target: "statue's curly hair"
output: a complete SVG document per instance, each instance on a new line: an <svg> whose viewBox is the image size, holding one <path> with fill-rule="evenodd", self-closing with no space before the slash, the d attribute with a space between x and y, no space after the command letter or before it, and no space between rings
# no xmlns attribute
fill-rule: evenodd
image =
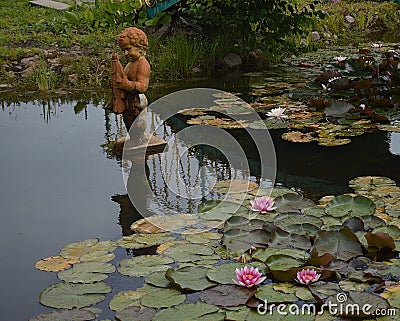
<svg viewBox="0 0 400 321"><path fill-rule="evenodd" d="M130 27L128 28L123 30L117 37L117 41L120 46L128 39L125 38L128 38L131 44L138 48L141 54L144 56L148 48L148 40L146 34L141 30L135 27Z"/></svg>

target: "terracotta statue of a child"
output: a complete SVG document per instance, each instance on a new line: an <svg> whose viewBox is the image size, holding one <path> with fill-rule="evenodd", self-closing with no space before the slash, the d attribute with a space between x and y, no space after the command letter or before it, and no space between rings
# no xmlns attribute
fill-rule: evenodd
<svg viewBox="0 0 400 321"><path fill-rule="evenodd" d="M127 129L129 131L133 123L137 118L142 110L147 106L147 100L144 94L148 88L150 75L150 66L145 56L148 46L148 42L146 34L141 30L133 26L122 31L117 37L117 41L124 55L130 62L123 68L119 60L118 54L113 54L111 66L111 79L110 84L113 91L113 100L109 107L116 113L122 113L124 122ZM141 132L144 134L146 128L145 115L141 115L135 125L135 136Z"/></svg>

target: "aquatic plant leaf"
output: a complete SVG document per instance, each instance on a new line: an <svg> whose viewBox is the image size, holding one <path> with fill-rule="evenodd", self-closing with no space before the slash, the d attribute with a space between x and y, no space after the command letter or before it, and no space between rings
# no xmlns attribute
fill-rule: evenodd
<svg viewBox="0 0 400 321"><path fill-rule="evenodd" d="M216 191L223 194L232 193L241 193L248 192L257 188L258 188L258 184L255 182L248 180L223 180L221 181L217 181L213 187Z"/></svg>
<svg viewBox="0 0 400 321"><path fill-rule="evenodd" d="M222 235L219 233L208 231L198 231L200 232L193 230L187 230L182 233L185 239L192 243L202 244L213 243L221 239Z"/></svg>
<svg viewBox="0 0 400 321"><path fill-rule="evenodd" d="M342 291L337 283L318 281L318 282L310 284L308 287L310 291L315 299L319 304L324 304L324 303L329 296L335 296L339 293L342 293Z"/></svg>
<svg viewBox="0 0 400 321"><path fill-rule="evenodd" d="M164 243L157 247L157 253L160 254L164 254L165 250L170 247L176 244L186 244L190 243L186 240L180 240L178 241L172 241Z"/></svg>
<svg viewBox="0 0 400 321"><path fill-rule="evenodd" d="M288 213L278 214L278 215L274 217L273 223L277 226L284 230L286 230L288 226L292 226L292 225L301 223L302 224L310 224L315 226L320 227L323 225L323 221L319 218L314 216L301 214L296 212L294 213Z"/></svg>
<svg viewBox="0 0 400 321"><path fill-rule="evenodd" d="M105 241L99 242L99 239L90 239L69 244L60 251L60 255L65 258L68 258L78 260L83 256L89 253L99 251L104 251L111 252L115 250L116 246L115 242L111 241Z"/></svg>
<svg viewBox="0 0 400 321"><path fill-rule="evenodd" d="M57 272L70 268L72 264L78 263L79 261L80 260L62 258L64 257L61 256L52 256L40 260L35 263L35 267L40 270L45 271L53 272Z"/></svg>
<svg viewBox="0 0 400 321"><path fill-rule="evenodd" d="M171 258L177 262L190 262L199 261L208 258L214 254L214 250L210 247L200 244L175 244L168 248L164 251L164 255Z"/></svg>
<svg viewBox="0 0 400 321"><path fill-rule="evenodd" d="M97 262L81 262L83 263L78 263L73 266L72 270L74 270L80 272L86 272L105 273L111 273L115 272L115 266L109 263Z"/></svg>
<svg viewBox="0 0 400 321"><path fill-rule="evenodd" d="M275 198L275 205L277 208L277 212L281 213L296 212L300 213L301 210L305 208L311 207L315 207L315 203L311 200L304 197L298 194L290 193L288 193L283 195Z"/></svg>
<svg viewBox="0 0 400 321"><path fill-rule="evenodd" d="M352 281L348 280L343 280L339 282L339 286L341 289L342 290L346 292L353 291L363 292L368 288L370 287L369 283L365 283Z"/></svg>
<svg viewBox="0 0 400 321"><path fill-rule="evenodd" d="M91 284L80 284L60 283L49 286L42 291L39 297L40 303L46 306L57 308L71 309L74 308L80 308L92 305L100 302L105 299L105 294L111 292L111 287L103 282L98 282Z"/></svg>
<svg viewBox="0 0 400 321"><path fill-rule="evenodd" d="M175 214L177 215L161 216L153 216L138 220L132 224L131 229L134 231L145 233L163 233L166 231L176 231L183 228L194 225L199 224L199 219L197 215L191 214Z"/></svg>
<svg viewBox="0 0 400 321"><path fill-rule="evenodd" d="M114 259L115 258L115 254L114 253L110 253L107 251L93 251L95 252L90 252L80 257L80 262L102 262L106 263Z"/></svg>
<svg viewBox="0 0 400 321"><path fill-rule="evenodd" d="M355 191L362 190L368 190L373 189L379 186L396 186L396 182L390 178L377 176L360 176L362 177L357 177L349 181L349 187L354 189Z"/></svg>
<svg viewBox="0 0 400 321"><path fill-rule="evenodd" d="M116 311L120 311L133 306L137 306L140 304L139 300L143 295L144 297L145 293L139 291L135 291L131 290L132 291L122 291L115 295L111 300L109 304L109 308L112 310Z"/></svg>
<svg viewBox="0 0 400 321"><path fill-rule="evenodd" d="M173 263L172 259L168 257L159 255L143 255L120 261L120 267L118 268L118 272L124 275L132 276L134 277L147 276L154 272L161 271L166 271L170 266L165 264Z"/></svg>
<svg viewBox="0 0 400 321"><path fill-rule="evenodd" d="M210 289L205 290L200 293L200 300L206 303L215 305L220 306L228 307L244 305L255 293L255 289L250 289L245 287L241 287L236 285L218 285Z"/></svg>
<svg viewBox="0 0 400 321"><path fill-rule="evenodd" d="M304 265L305 261L297 259L291 256L282 254L275 254L277 255L272 255L267 258L265 262L270 271L275 278L281 281L289 281L294 279L296 275L298 268Z"/></svg>
<svg viewBox="0 0 400 321"><path fill-rule="evenodd" d="M286 232L276 227L276 230L272 233L269 241L268 242L268 246L272 248L280 248L278 249L287 248L293 248L305 250L309 250L311 244L309 238L305 236Z"/></svg>
<svg viewBox="0 0 400 321"><path fill-rule="evenodd" d="M258 287L255 297L262 301L267 300L268 303L285 303L294 302L298 300L296 296L294 294L290 293L285 293L278 291L277 292L274 288L275 285L271 283L272 284L261 285L263 286Z"/></svg>
<svg viewBox="0 0 400 321"><path fill-rule="evenodd" d="M145 308L136 306L132 306L125 309L118 311L115 316L116 320L121 321L151 321L155 315L156 314L156 310L151 308Z"/></svg>
<svg viewBox="0 0 400 321"><path fill-rule="evenodd" d="M279 186L275 186L277 187L269 188L261 188L250 191L248 194L253 195L259 197L266 196L275 198L279 196L281 196L288 193L292 193L297 194L296 192L288 188L283 187Z"/></svg>
<svg viewBox="0 0 400 321"><path fill-rule="evenodd" d="M233 280L236 280L236 276L235 271L236 268L240 269L250 264L246 263L228 263L216 266L209 269L206 274L207 278L212 281L221 284L233 284ZM266 266L259 262L252 262L251 265L252 266L259 269L259 272L265 273Z"/></svg>
<svg viewBox="0 0 400 321"><path fill-rule="evenodd" d="M375 205L372 200L366 197L362 196L357 196L353 197L349 195L339 195L329 202L325 208L325 212L329 215L336 217L345 217L343 216L357 217L368 216L374 214L375 210Z"/></svg>
<svg viewBox="0 0 400 321"><path fill-rule="evenodd" d="M242 251L240 250L246 251L253 246L258 247L265 247L269 239L269 233L262 229L256 229L249 231L235 228L237 229L230 229L225 232L222 238L222 243L226 246L228 250L233 251Z"/></svg>
<svg viewBox="0 0 400 321"><path fill-rule="evenodd" d="M348 227L344 227L338 231L321 231L317 233L313 248L311 253L313 257L328 254L332 255L336 259L342 260L346 261L354 257L359 256L363 254L362 245L358 239L354 234Z"/></svg>
<svg viewBox="0 0 400 321"><path fill-rule="evenodd" d="M58 278L63 281L71 283L92 283L102 281L108 278L107 274L101 273L85 272L81 271L77 271L73 269L69 269L69 270L60 271L57 275Z"/></svg>
<svg viewBox="0 0 400 321"><path fill-rule="evenodd" d="M132 249L136 249L149 247L175 240L175 238L168 233L158 233L154 234L135 234L128 236L123 236L122 239L116 241L117 245L123 248Z"/></svg>
<svg viewBox="0 0 400 321"><path fill-rule="evenodd" d="M365 237L368 243L368 246L380 250L384 248L388 248L392 250L394 250L396 247L395 243L393 239L389 234L380 232L376 232L378 233L369 233L365 234Z"/></svg>
<svg viewBox="0 0 400 321"><path fill-rule="evenodd" d="M308 143L316 140L316 138L311 135L313 134L309 133L304 133L296 131L294 131L290 132L284 133L281 135L282 139L292 142L297 143Z"/></svg>
<svg viewBox="0 0 400 321"><path fill-rule="evenodd" d="M350 291L348 296L346 296L347 301L343 302L337 299L342 297L335 295L330 296L326 299L325 304L335 304L342 305L343 309L343 315L359 317L370 317L370 315L365 313L362 308L367 305L371 308L367 312L380 310L387 309L389 306L388 302L380 296L365 292ZM352 310L351 306L357 306L358 308Z"/></svg>
<svg viewBox="0 0 400 321"><path fill-rule="evenodd" d="M206 276L209 269L202 266L190 266L181 268L175 270L171 268L166 271L165 276L168 280L179 288L184 291L200 291L208 288L215 285L215 283L208 280Z"/></svg>
<svg viewBox="0 0 400 321"><path fill-rule="evenodd" d="M167 308L173 306L178 305L182 303L186 300L186 296L179 291L174 289L170 289L158 288L158 290L147 294L141 297L140 301L143 306L151 308Z"/></svg>
<svg viewBox="0 0 400 321"><path fill-rule="evenodd" d="M155 272L149 275L145 278L145 282L148 284L158 287L166 288L170 286L171 284L169 280L168 280L165 275L167 273L163 271L157 271L159 272Z"/></svg>
<svg viewBox="0 0 400 321"><path fill-rule="evenodd" d="M198 214L201 219L206 220L216 220L225 221L229 219L233 215L236 213L248 213L248 209L244 207L237 203L225 201L223 202L207 201L199 205L198 210L199 214Z"/></svg>
<svg viewBox="0 0 400 321"><path fill-rule="evenodd" d="M393 239L397 239L400 238L400 229L398 226L390 224L388 224L388 225L375 228L373 231L375 233L384 233L390 235Z"/></svg>
<svg viewBox="0 0 400 321"><path fill-rule="evenodd" d="M212 315L220 309L217 306L208 304L201 302L196 302L194 303L182 304L175 307L168 308L157 313L153 319L153 321L169 321L173 320L176 321L199 320L204 316L209 317L212 321Z"/></svg>
<svg viewBox="0 0 400 321"><path fill-rule="evenodd" d="M257 120L253 122L248 125L249 128L257 130L274 129L281 129L288 128L290 124L290 122L277 119L266 119L262 120Z"/></svg>
<svg viewBox="0 0 400 321"><path fill-rule="evenodd" d="M324 112L326 116L337 117L345 117L348 111L352 108L354 108L355 107L351 104L344 101L335 101L331 103L331 105L326 107Z"/></svg>
<svg viewBox="0 0 400 321"><path fill-rule="evenodd" d="M396 125L377 125L377 128L383 131L396 132L400 132L400 125L398 124Z"/></svg>
<svg viewBox="0 0 400 321"><path fill-rule="evenodd" d="M289 256L297 260L302 260L304 261L309 259L311 255L307 252L303 250L287 248L280 249L269 247L270 248L258 249L252 253L252 258L259 261L264 262L271 256L276 255L282 255Z"/></svg>
<svg viewBox="0 0 400 321"><path fill-rule="evenodd" d="M82 310L76 309L68 310L61 309L63 310L54 311L47 313L39 315L28 320L31 321L88 321L96 319L96 315L93 313L87 310Z"/></svg>
<svg viewBox="0 0 400 321"><path fill-rule="evenodd" d="M318 138L318 145L322 146L331 147L340 146L345 145L351 143L351 140L349 139L341 139L330 137L322 137Z"/></svg>

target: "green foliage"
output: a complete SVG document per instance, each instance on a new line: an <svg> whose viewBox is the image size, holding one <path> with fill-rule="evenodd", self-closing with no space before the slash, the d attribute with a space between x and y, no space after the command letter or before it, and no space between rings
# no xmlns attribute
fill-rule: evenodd
<svg viewBox="0 0 400 321"><path fill-rule="evenodd" d="M54 89L56 85L56 81L57 77L56 73L52 70L48 68L45 61L41 61L36 65L34 76L35 74L36 83L40 91L46 91Z"/></svg>
<svg viewBox="0 0 400 321"><path fill-rule="evenodd" d="M242 51L246 52L258 48L264 50L272 48L282 44L288 45L293 35L302 34L308 31L313 22L316 15L323 15L314 8L318 1L314 1L300 9L296 4L291 1L284 1L254 0L250 1L240 0L219 0L215 1L207 0L187 0L181 9L183 13L191 16L196 22L210 30L227 33L232 30L237 45Z"/></svg>

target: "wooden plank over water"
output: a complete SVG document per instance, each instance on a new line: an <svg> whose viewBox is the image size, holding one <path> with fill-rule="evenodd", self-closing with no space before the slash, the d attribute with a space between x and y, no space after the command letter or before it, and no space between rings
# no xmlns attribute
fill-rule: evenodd
<svg viewBox="0 0 400 321"><path fill-rule="evenodd" d="M69 8L70 6L68 4L50 0L32 0L28 2L32 4L32 5L36 5L54 9L59 10L64 10Z"/></svg>

